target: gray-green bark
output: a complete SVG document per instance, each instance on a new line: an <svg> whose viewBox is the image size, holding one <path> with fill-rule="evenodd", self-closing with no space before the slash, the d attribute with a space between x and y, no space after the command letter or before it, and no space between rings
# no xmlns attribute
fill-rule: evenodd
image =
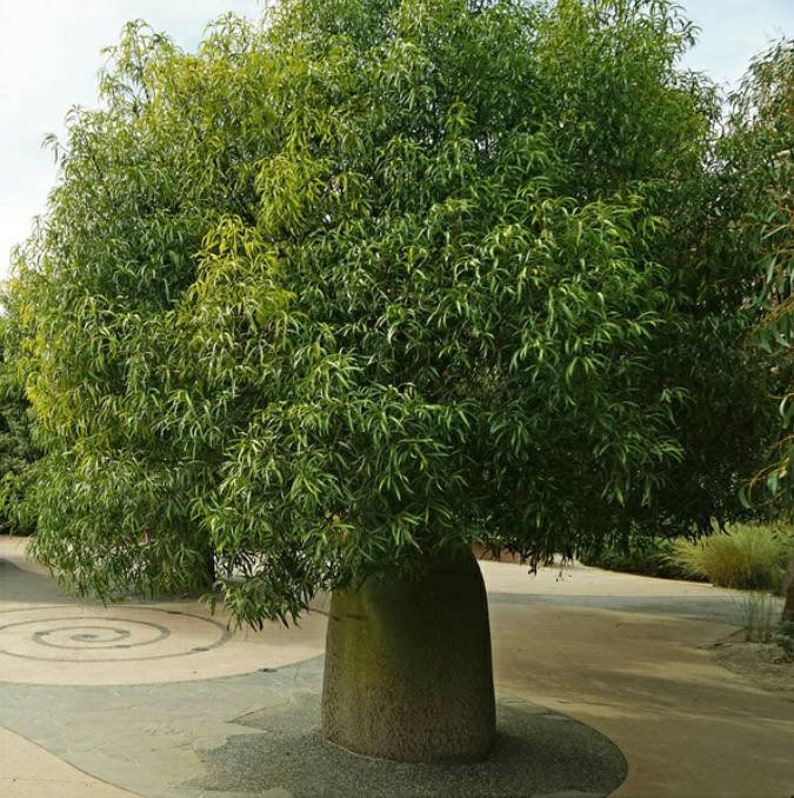
<svg viewBox="0 0 794 798"><path fill-rule="evenodd" d="M785 601L782 616L784 622L794 623L794 556L792 556L789 566L788 576L784 595Z"/></svg>
<svg viewBox="0 0 794 798"><path fill-rule="evenodd" d="M371 577L359 590L333 593L327 636L322 718L324 738L339 746L363 755L408 762L474 761L486 757L492 747L495 735L495 710L487 600L479 566L470 552L462 551L434 563L425 577L413 580L391 576Z"/></svg>

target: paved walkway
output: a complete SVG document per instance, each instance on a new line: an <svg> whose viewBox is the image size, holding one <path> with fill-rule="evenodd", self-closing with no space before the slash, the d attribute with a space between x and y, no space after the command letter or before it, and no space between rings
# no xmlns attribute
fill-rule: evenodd
<svg viewBox="0 0 794 798"><path fill-rule="evenodd" d="M191 796L314 795L325 789L345 795L400 795L419 771L426 794L434 794L434 779L449 775L351 758L319 744L317 706L325 621L321 606L293 630L268 625L262 633L229 633L222 615L210 617L195 603L167 602L97 607L68 599L24 557L24 541L0 537L0 796L29 796ZM500 783L525 785L520 795L603 795L622 781L614 796L722 796L784 798L794 795L794 694L766 693L715 663L708 646L733 631L742 610L740 596L708 586L607 573L577 565L562 574L547 568L535 577L513 564L481 563L490 597L495 669L503 737L507 742L486 773L470 771L467 795L477 795L482 783L494 794L520 794ZM543 739L548 761L539 759L534 739ZM628 763L627 776L623 771L619 748Z"/></svg>

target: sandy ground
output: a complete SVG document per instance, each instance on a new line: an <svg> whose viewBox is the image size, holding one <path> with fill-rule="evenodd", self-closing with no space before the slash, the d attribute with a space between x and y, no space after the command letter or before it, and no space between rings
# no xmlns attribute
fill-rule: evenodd
<svg viewBox="0 0 794 798"><path fill-rule="evenodd" d="M781 698L794 702L794 658L785 656L778 645L771 643L745 642L740 635L732 636L715 644L712 650L718 663L729 670L745 677L762 689L782 694Z"/></svg>

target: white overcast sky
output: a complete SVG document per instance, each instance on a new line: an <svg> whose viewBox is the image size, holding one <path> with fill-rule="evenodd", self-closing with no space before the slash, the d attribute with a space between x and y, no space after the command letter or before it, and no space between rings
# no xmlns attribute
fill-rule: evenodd
<svg viewBox="0 0 794 798"><path fill-rule="evenodd" d="M46 133L63 134L63 117L72 104L93 105L96 94L96 74L102 63L101 48L116 42L124 22L142 17L156 29L167 32L185 49L193 49L208 21L229 10L251 18L259 18L263 0L0 0L0 279L6 274L11 247L26 237L33 216L42 211L56 176L51 153L40 147ZM707 72L720 83L737 81L751 57L781 35L794 36L794 0L680 0L690 18L701 28L700 42L687 59L686 66Z"/></svg>

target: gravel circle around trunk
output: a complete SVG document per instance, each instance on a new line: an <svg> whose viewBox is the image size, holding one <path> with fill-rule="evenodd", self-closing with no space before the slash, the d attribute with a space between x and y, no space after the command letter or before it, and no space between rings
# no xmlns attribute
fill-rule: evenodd
<svg viewBox="0 0 794 798"><path fill-rule="evenodd" d="M487 760L474 764L406 764L366 758L342 750L323 741L319 732L321 674L318 666L310 680L302 679L287 702L237 718L235 724L249 728L252 732L230 736L224 745L201 753L208 775L188 786L210 793L219 790L241 794L307 796L419 796L593 796L605 796L617 788L626 777L627 767L622 753L610 740L588 726L540 706L502 692L497 695L498 736L494 751ZM277 681L288 684L290 668L279 669Z"/></svg>

